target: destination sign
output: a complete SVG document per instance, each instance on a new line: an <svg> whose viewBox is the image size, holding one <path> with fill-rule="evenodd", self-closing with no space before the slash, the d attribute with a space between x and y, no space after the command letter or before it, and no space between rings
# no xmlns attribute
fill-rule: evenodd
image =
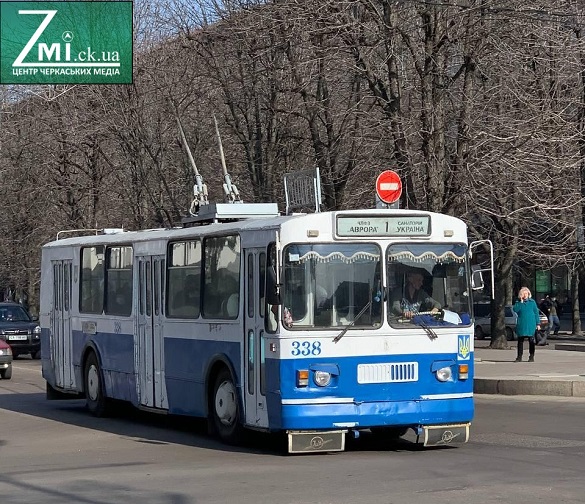
<svg viewBox="0 0 585 504"><path fill-rule="evenodd" d="M337 235L347 237L372 236L376 237L397 236L430 236L430 216L383 216L359 217L342 215L337 217Z"/></svg>

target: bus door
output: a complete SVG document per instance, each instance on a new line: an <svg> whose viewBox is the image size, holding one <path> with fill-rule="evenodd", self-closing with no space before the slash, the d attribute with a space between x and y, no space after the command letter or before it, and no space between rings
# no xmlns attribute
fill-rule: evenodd
<svg viewBox="0 0 585 504"><path fill-rule="evenodd" d="M57 387L68 389L75 388L75 376L73 372L72 355L71 313L71 283L72 261L67 260L52 261L53 269L53 298L51 318L51 357L54 367Z"/></svg>
<svg viewBox="0 0 585 504"><path fill-rule="evenodd" d="M243 380L245 391L245 424L257 427L268 427L268 416L266 404L265 355L265 336L264 321L266 304L264 298L266 266L266 249L245 249L245 270L246 278L244 294L245 298L244 308L245 314L244 320L245 334L245 360Z"/></svg>
<svg viewBox="0 0 585 504"><path fill-rule="evenodd" d="M155 408L168 408L165 380L163 332L162 320L164 313L164 289L165 255L161 256L137 256L138 270L138 291L136 311L137 315L137 339L135 347L135 368L137 372L137 391L140 405Z"/></svg>

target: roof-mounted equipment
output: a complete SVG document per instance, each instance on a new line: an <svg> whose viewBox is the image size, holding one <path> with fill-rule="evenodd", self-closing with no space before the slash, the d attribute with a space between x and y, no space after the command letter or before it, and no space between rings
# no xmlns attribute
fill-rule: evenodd
<svg viewBox="0 0 585 504"><path fill-rule="evenodd" d="M203 178L198 170L185 136L177 109L174 106L175 115L182 142L188 155L189 161L195 177L195 183L193 187L194 198L192 201L189 211L191 216L196 216L198 213L201 207L208 204L208 193L206 184L203 182Z"/></svg>
<svg viewBox="0 0 585 504"><path fill-rule="evenodd" d="M230 203L242 203L239 192L235 184L231 183L231 177L228 173L219 129L217 120L214 114L214 120L219 148L222 167L223 179L224 180L223 187L227 202Z"/></svg>

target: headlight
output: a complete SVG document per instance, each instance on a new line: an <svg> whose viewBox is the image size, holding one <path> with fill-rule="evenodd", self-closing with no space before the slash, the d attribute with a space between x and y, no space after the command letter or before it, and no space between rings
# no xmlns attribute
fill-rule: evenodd
<svg viewBox="0 0 585 504"><path fill-rule="evenodd" d="M452 377L452 371L451 367L445 367L441 368L436 371L437 379L440 381L444 382L449 381Z"/></svg>
<svg viewBox="0 0 585 504"><path fill-rule="evenodd" d="M41 333L41 328L40 326L36 326L33 331L33 334L38 335L42 334Z"/></svg>
<svg viewBox="0 0 585 504"><path fill-rule="evenodd" d="M331 375L329 372L321 371L315 371L314 376L314 381L317 386L324 387L329 385L331 381Z"/></svg>
<svg viewBox="0 0 585 504"><path fill-rule="evenodd" d="M12 355L12 352L10 347L5 349L0 349L0 355Z"/></svg>

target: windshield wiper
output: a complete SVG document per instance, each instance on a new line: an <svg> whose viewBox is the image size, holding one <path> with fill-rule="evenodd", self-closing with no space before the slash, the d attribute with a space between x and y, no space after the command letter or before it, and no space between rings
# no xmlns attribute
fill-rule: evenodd
<svg viewBox="0 0 585 504"><path fill-rule="evenodd" d="M430 311L417 313L416 315L429 315L443 321L447 319L448 322L457 324L462 322L457 314L444 309L440 309L440 310L436 312ZM430 339L436 339L438 336L434 330L428 325L424 322L422 318L418 318L418 322L413 321L411 322L421 327L426 333ZM454 317L458 318L458 322L456 321Z"/></svg>
<svg viewBox="0 0 585 504"><path fill-rule="evenodd" d="M343 329L333 340L334 343L337 343L347 332L355 323L365 312L371 305L372 303L372 299L370 299L362 309L354 318L350 323L346 325Z"/></svg>
<svg viewBox="0 0 585 504"><path fill-rule="evenodd" d="M432 328L425 324L421 321L416 325L419 325L425 332L429 337L432 341L432 339L436 339L438 336L434 330Z"/></svg>

